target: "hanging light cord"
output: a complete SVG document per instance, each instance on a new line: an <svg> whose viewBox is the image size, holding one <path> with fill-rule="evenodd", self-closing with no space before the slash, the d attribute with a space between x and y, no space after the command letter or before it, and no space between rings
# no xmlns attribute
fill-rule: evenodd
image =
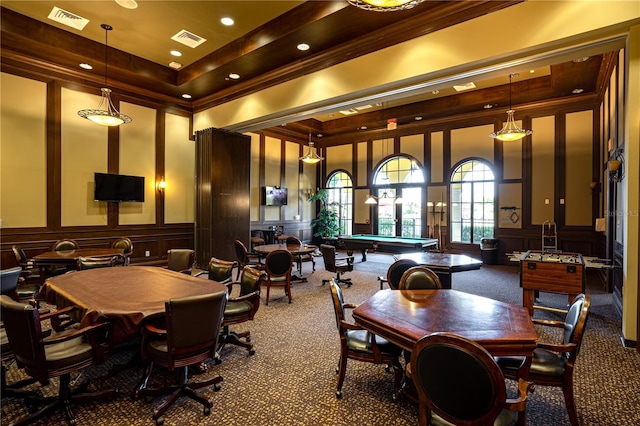
<svg viewBox="0 0 640 426"><path fill-rule="evenodd" d="M108 88L108 32L113 29L110 25L106 24L101 24L101 26L105 31L105 88Z"/></svg>

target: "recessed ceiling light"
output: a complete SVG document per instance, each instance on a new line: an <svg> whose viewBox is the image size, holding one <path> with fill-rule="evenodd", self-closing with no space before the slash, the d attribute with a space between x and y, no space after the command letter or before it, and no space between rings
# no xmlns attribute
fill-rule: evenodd
<svg viewBox="0 0 640 426"><path fill-rule="evenodd" d="M137 2L134 0L115 0L117 4L127 9L136 9L138 6Z"/></svg>
<svg viewBox="0 0 640 426"><path fill-rule="evenodd" d="M234 21L232 18L228 17L222 17L220 21L223 25L228 26L234 25Z"/></svg>
<svg viewBox="0 0 640 426"><path fill-rule="evenodd" d="M529 72L532 74L535 73L535 69L531 69Z"/></svg>
<svg viewBox="0 0 640 426"><path fill-rule="evenodd" d="M182 98L186 99L190 99L193 97L189 94L186 93L181 95L182 97Z"/></svg>
<svg viewBox="0 0 640 426"><path fill-rule="evenodd" d="M573 60L574 63L578 63L587 61L590 57L586 56L588 57L584 57L578 58Z"/></svg>
<svg viewBox="0 0 640 426"><path fill-rule="evenodd" d="M240 78L240 75L236 73L231 73L227 76L231 79L236 80Z"/></svg>
<svg viewBox="0 0 640 426"><path fill-rule="evenodd" d="M472 89L476 88L475 84L472 82L467 83L462 85L454 85L453 88L458 92Z"/></svg>
<svg viewBox="0 0 640 426"><path fill-rule="evenodd" d="M585 89L579 88L575 88L577 89L573 89L572 92L574 94L579 94L585 91L583 90Z"/></svg>
<svg viewBox="0 0 640 426"><path fill-rule="evenodd" d="M362 130L365 130L369 127L362 125L364 126L362 126L358 129Z"/></svg>
<svg viewBox="0 0 640 426"><path fill-rule="evenodd" d="M415 119L417 121L419 121L423 119L423 117L421 116L416 116Z"/></svg>
<svg viewBox="0 0 640 426"><path fill-rule="evenodd" d="M433 89L432 94L436 95L440 93L440 91L438 90L434 90Z"/></svg>
<svg viewBox="0 0 640 426"><path fill-rule="evenodd" d="M320 133L318 134L317 135L318 138L322 138L324 135Z"/></svg>
<svg viewBox="0 0 640 426"><path fill-rule="evenodd" d="M310 49L310 45L306 43L300 43L297 45L297 49L301 51L306 51Z"/></svg>
<svg viewBox="0 0 640 426"><path fill-rule="evenodd" d="M183 65L181 63L174 61L173 61L169 63L169 67L173 68L174 69L180 69Z"/></svg>
<svg viewBox="0 0 640 426"><path fill-rule="evenodd" d="M89 70L93 69L93 68L90 64L86 63L82 63L78 65L80 66L80 67L84 69Z"/></svg>
<svg viewBox="0 0 640 426"><path fill-rule="evenodd" d="M171 50L170 53L173 56L178 57L182 56L182 53L179 51L175 50Z"/></svg>
<svg viewBox="0 0 640 426"><path fill-rule="evenodd" d="M347 110L340 110L339 112L344 115L349 115L356 114L357 112L357 110L351 108Z"/></svg>
<svg viewBox="0 0 640 426"><path fill-rule="evenodd" d="M494 107L494 105L490 104L486 104L482 107L485 109L490 109Z"/></svg>

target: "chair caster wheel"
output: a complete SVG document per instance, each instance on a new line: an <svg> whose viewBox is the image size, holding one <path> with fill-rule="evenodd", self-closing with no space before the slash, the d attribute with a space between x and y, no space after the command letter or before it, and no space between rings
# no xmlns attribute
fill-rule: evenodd
<svg viewBox="0 0 640 426"><path fill-rule="evenodd" d="M164 423L164 419L163 417L159 417L159 418L155 420L155 424L158 426L162 426Z"/></svg>
<svg viewBox="0 0 640 426"><path fill-rule="evenodd" d="M254 355L256 351L255 352L255 348L254 350L253 348L249 350L249 355Z"/></svg>
<svg viewBox="0 0 640 426"><path fill-rule="evenodd" d="M251 342L251 337L249 336L248 335L245 339L246 342Z"/></svg>
<svg viewBox="0 0 640 426"><path fill-rule="evenodd" d="M221 384L217 383L215 383L213 388L215 392L216 391L217 392L221 390Z"/></svg>
<svg viewBox="0 0 640 426"><path fill-rule="evenodd" d="M203 415L207 416L210 415L211 411L212 410L208 407L204 407L203 411Z"/></svg>
<svg viewBox="0 0 640 426"><path fill-rule="evenodd" d="M340 391L336 391L336 397L337 399L341 399L342 397L342 392Z"/></svg>

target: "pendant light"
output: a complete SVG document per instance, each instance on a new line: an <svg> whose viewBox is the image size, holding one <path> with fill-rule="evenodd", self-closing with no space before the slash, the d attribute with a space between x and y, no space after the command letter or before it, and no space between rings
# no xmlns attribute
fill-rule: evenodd
<svg viewBox="0 0 640 426"><path fill-rule="evenodd" d="M299 160L305 163L310 164L315 164L319 162L324 159L324 158L318 155L316 150L314 148L314 143L311 139L311 134L309 131L309 148L307 153L303 156L299 158Z"/></svg>
<svg viewBox="0 0 640 426"><path fill-rule="evenodd" d="M347 0L349 4L350 4L364 10L380 12L397 11L410 9L423 2L425 0Z"/></svg>
<svg viewBox="0 0 640 426"><path fill-rule="evenodd" d="M489 137L496 138L502 141L515 141L521 139L525 136L532 134L532 130L525 130L517 126L514 119L514 111L511 106L512 104L512 77L519 75L517 74L509 74L509 109L507 112L508 116L507 121L500 131L491 133Z"/></svg>
<svg viewBox="0 0 640 426"><path fill-rule="evenodd" d="M107 87L108 65L108 61L107 57L108 53L108 31L113 30L112 26L105 24L101 24L101 28L105 29L105 87L101 88L101 99L97 109L85 109L78 111L78 115L100 125L107 126L118 126L122 124L126 124L131 122L132 118L119 112L112 103L110 96L111 90Z"/></svg>

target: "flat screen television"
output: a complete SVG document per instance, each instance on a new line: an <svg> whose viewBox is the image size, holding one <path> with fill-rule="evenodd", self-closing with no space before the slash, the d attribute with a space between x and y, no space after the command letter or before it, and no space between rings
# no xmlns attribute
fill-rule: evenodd
<svg viewBox="0 0 640 426"><path fill-rule="evenodd" d="M288 192L287 188L283 188L270 186L265 186L263 195L264 205L269 206L276 206L287 205L288 196Z"/></svg>
<svg viewBox="0 0 640 426"><path fill-rule="evenodd" d="M94 178L94 201L125 202L144 202L144 187L145 189L144 177L115 174L100 173L96 172Z"/></svg>

